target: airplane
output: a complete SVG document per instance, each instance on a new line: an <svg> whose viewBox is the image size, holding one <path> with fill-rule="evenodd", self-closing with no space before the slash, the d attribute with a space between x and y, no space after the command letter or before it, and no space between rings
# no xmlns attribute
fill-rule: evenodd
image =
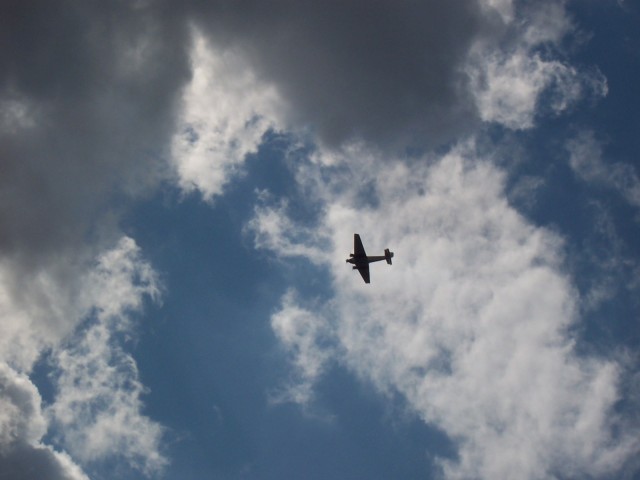
<svg viewBox="0 0 640 480"><path fill-rule="evenodd" d="M370 276L369 263L385 260L390 266L392 263L391 259L395 254L387 248L384 252L384 256L367 256L361 240L359 234L355 233L354 236L354 251L345 262L353 264L353 269L358 270L366 284L370 284Z"/></svg>

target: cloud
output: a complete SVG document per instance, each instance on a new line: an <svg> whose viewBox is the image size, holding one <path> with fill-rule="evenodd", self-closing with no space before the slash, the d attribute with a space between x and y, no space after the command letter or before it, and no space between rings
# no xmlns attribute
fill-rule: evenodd
<svg viewBox="0 0 640 480"><path fill-rule="evenodd" d="M55 270L42 270L32 277L19 278L21 270L13 270L6 264L0 268L0 309L3 313L0 322L3 333L0 351L4 376L14 387L3 388L0 397L1 440L7 447L5 451L7 464L17 472L40 465L44 468L70 467L70 473L59 478L83 478L74 463L81 460L84 466L91 461L114 457L124 458L134 467L148 473L162 468L166 461L160 450L163 428L143 414L142 396L144 389L139 380L135 362L124 350L118 338L130 336L134 327L131 315L142 308L144 297L158 298L159 286L155 273L140 255L139 249L132 239L125 237L114 248L101 255L94 264L64 265L61 269L65 276L55 274ZM44 352L49 352L50 363L56 374L52 379L55 395L43 414L37 389L28 377L33 365ZM53 446L63 446L71 456L55 451L52 446L40 442L46 432L52 434Z"/></svg>
<svg viewBox="0 0 640 480"><path fill-rule="evenodd" d="M46 431L46 420L41 409L41 399L37 389L25 375L21 375L4 363L0 363L0 390L4 394L0 398L0 473L3 477L22 480L34 480L44 478L55 480L88 480L88 478L76 464L64 453L56 451L50 447L42 444L41 440Z"/></svg>
<svg viewBox="0 0 640 480"><path fill-rule="evenodd" d="M562 113L584 98L607 95L607 81L597 68L579 69L569 64L562 54L562 44L575 28L562 2L549 1L525 4L508 1L481 1L459 0L415 4L378 2L364 6L334 2L303 4L272 1L267 9L261 2L195 2L186 9L190 20L191 44L190 55L193 75L182 96L179 125L172 139L172 162L180 187L186 192L199 191L207 201L221 194L229 181L240 174L247 156L255 153L268 130L285 131L328 150L346 148L359 143L394 154L442 145L492 123L511 130L531 129L539 115Z"/></svg>
<svg viewBox="0 0 640 480"><path fill-rule="evenodd" d="M262 82L273 84L288 106L289 125L306 125L324 142L335 146L355 135L384 146L423 139L427 135L438 141L469 125L467 118L475 118L473 108L464 89L464 78L457 72L471 42L485 20L475 1L457 0L430 2L426 4L376 2L372 4L329 2L295 3L280 1L266 5L261 2L209 2L196 7L195 24L219 46L233 45L246 58Z"/></svg>
<svg viewBox="0 0 640 480"><path fill-rule="evenodd" d="M508 196L511 203L516 205L520 205L525 209L531 209L536 203L538 199L538 192L540 188L544 186L545 181L540 177L524 175L518 178L508 193Z"/></svg>
<svg viewBox="0 0 640 480"><path fill-rule="evenodd" d="M584 97L606 95L606 80L597 69L579 70L562 59L561 43L574 29L562 2L548 1L527 5L504 1L455 0L413 4L346 5L336 2L301 4L272 1L267 9L261 2L230 3L225 1L187 4L181 13L187 26L192 76L181 95L177 117L178 123L171 139L171 162L179 186L187 193L199 191L208 202L214 199L234 177L241 175L246 157L255 153L269 130L285 131L328 148L345 148L358 142L392 153L437 146L473 132L484 123L495 123L512 130L530 129L539 113L562 113Z"/></svg>
<svg viewBox="0 0 640 480"><path fill-rule="evenodd" d="M545 61L538 55L531 56L528 52L517 51L512 54L503 56L499 55L490 56L488 60L486 55L480 55L481 73L472 70L471 74L476 82L476 101L483 121L499 123L513 130L532 128L538 100L542 92L555 82L560 82L560 88L566 89L562 102L557 105L556 110L563 110L567 98L579 96L579 91L571 91L570 88L577 88L574 79L576 71L558 62Z"/></svg>
<svg viewBox="0 0 640 480"><path fill-rule="evenodd" d="M573 27L562 3L545 1L515 9L503 10L504 27L508 33L504 35L500 46L481 37L470 50L469 61L465 69L471 79L472 90L480 117L486 122L494 122L510 129L519 130L532 128L537 114L551 112L558 114L566 110L584 97L605 96L608 90L606 79L597 69L590 71L580 71L560 59L561 55L549 53L560 48L562 40L572 31Z"/></svg>
<svg viewBox="0 0 640 480"><path fill-rule="evenodd" d="M0 104L3 112L0 120L1 190L3 200L0 206L0 253L17 258L26 269L47 261L51 253L73 255L89 234L97 238L107 234L102 226L107 203L116 196L135 197L148 191L167 173L166 162L178 93L189 72L186 47L188 31L178 12L127 2L113 2L103 5L70 5L65 2L3 3L0 25L4 37L0 47Z"/></svg>
<svg viewBox="0 0 640 480"><path fill-rule="evenodd" d="M260 2L210 2L193 6L194 22L201 33L209 38L217 56L231 51L245 60L253 79L276 92L281 100L279 107L284 126L304 126L324 146L335 147L359 140L383 149L402 150L408 146L436 146L470 132L483 122L496 122L512 129L530 128L543 94L548 92L548 108L555 112L563 111L586 95L606 94L606 82L598 72L579 71L561 60L558 51L563 40L574 29L562 2L548 1L531 4L489 0L483 1L458 0L417 3L346 4L334 1L314 3L271 2L268 7ZM238 76L248 98L260 93L259 89L244 80L249 73ZM242 98L240 111L246 111L246 100ZM227 111L223 103L215 111ZM227 75L220 73L222 85Z"/></svg>
<svg viewBox="0 0 640 480"><path fill-rule="evenodd" d="M352 300L365 298L334 253L315 259L330 266L336 287L351 294L335 312L339 324L317 324L325 314L286 296L272 326L292 354L304 390L293 399L304 400L328 359L320 338L325 334L341 340L342 361L383 388L399 389L417 411L461 440L461 464L446 464L452 475L478 464L482 472L509 471L517 454L508 455L503 466L487 459L510 433L532 449L528 455L542 470L560 465L547 446L567 441L558 453L605 470L625 454L626 443L604 445L618 373L615 364L593 358L586 363L572 354L562 328L574 321L570 284L554 262L558 238L530 226L500 201L500 171L460 150L443 160L429 156L414 170L399 162L389 167L374 151L441 145L471 131L484 121L515 129L531 127L546 92L550 92L549 109L559 113L588 91L604 93L606 86L600 75L586 75L556 58L555 47L572 28L560 1L526 9L508 0L463 0L420 3L269 2L190 1L180 5L149 1L72 4L63 1L3 2L0 18L0 276L0 358L6 383L22 393L14 398L10 387L0 395L0 417L10 433L1 455L16 469L43 468L62 478L85 478L74 462L120 457L145 473L156 472L167 462L160 451L161 427L141 413L143 389L133 360L119 340L134 328L129 316L141 308L144 298L157 296L157 280L132 239L120 239L118 208L153 191L162 180L176 178L183 191L199 190L207 200L219 195L269 129L290 129L336 152L319 154L310 168L297 170L298 179L326 205L323 216L333 247L347 243L356 217L372 245L385 245L399 232L407 235L399 247L414 264L407 277L371 274L390 293L373 300L373 312ZM583 425L583 439L548 426L552 439L538 433L523 441L511 424L502 431L482 422L488 405L498 405L498 426L517 403L502 402L486 385L510 398L518 382L499 384L485 374L477 410L454 379L441 390L460 399L449 407L427 401L438 369L465 375L464 362L477 349L482 360L485 341L513 346L494 366L507 370L505 358L522 360L531 379L537 366L551 379L549 396L560 405L555 411L537 391L524 401L524 412L535 412L537 398L547 421L563 420L569 429ZM285 216L286 204L259 207L253 228L263 246L306 256L321 252L327 237L300 230ZM27 377L45 351L51 351L57 391L43 418L36 389ZM505 338L490 328L494 319L532 334ZM46 428L74 459L41 443ZM353 176L362 167L387 173L379 179ZM386 324L400 298L399 321ZM490 442L481 447L476 432L488 432ZM395 355L400 361L380 366L379 359ZM23 412L24 423L9 423L15 412ZM519 300L506 306L494 300L497 296ZM383 233L377 230L381 220L392 221ZM577 395L593 392L591 405ZM556 378L561 373L570 380L565 387ZM400 339L411 347L397 352ZM551 284L557 291L539 296ZM423 241L435 249L422 252ZM454 422L468 417L469 425Z"/></svg>
<svg viewBox="0 0 640 480"><path fill-rule="evenodd" d="M621 227L610 202L599 196L597 192L608 191L614 192L632 207L640 207L640 179L634 167L628 163L607 161L604 151L604 144L592 130L584 130L566 142L565 146L569 155L568 162L576 177L589 187L587 207L590 218L591 235L582 239L582 249L575 259L575 268L581 273L585 300L582 305L585 311L596 310L624 290L635 292L640 284L640 265L632 253L633 249L622 234L625 227Z"/></svg>
<svg viewBox="0 0 640 480"><path fill-rule="evenodd" d="M254 218L248 222L245 228L245 232L253 236L255 246L259 249L266 249L278 251L284 256L290 257L305 256L316 262L323 262L326 255L324 248L329 239L311 227L302 227L291 220L287 214L289 210L289 203L284 199L277 201L266 192L259 192L260 204L254 208Z"/></svg>
<svg viewBox="0 0 640 480"><path fill-rule="evenodd" d="M284 295L280 309L271 318L271 327L278 339L289 353L294 370L294 377L283 389L272 396L272 400L278 402L289 401L303 405L307 404L311 401L313 386L325 371L332 355L330 348L332 333L323 313L301 308L294 291L290 290Z"/></svg>
<svg viewBox="0 0 640 480"><path fill-rule="evenodd" d="M410 167L399 163L377 175L386 160L357 153L348 157L348 173L334 184L318 184L310 189L326 208L319 227L333 238L325 263L333 279L328 315L289 294L283 301L283 309L272 316L272 328L290 350L304 392L321 372L327 355L376 386L382 392L398 392L424 421L444 431L457 445L457 459L440 459L446 478L532 478L615 475L639 453L637 426L614 413L624 368L614 359L578 355L570 331L579 319L578 299L571 280L563 270L563 239L549 231L530 224L511 207L505 198L505 173L494 165L495 158L480 158L472 142L458 146L441 157L432 156ZM371 267L372 285L366 285L343 264L355 230L360 233L370 254L389 245L397 253L393 267L376 264ZM357 205L350 187L337 194L334 186L362 180L363 175L373 183L377 200L367 208ZM299 179L315 179L313 171L335 165L335 155L326 165L310 162L300 168ZM325 317L318 325L330 325L329 333L303 327L317 314ZM322 353L322 335L334 339L334 345ZM295 335L282 336L280 323L286 324ZM279 231L280 236L297 235L294 223L291 232ZM284 245L288 240L273 240L269 245Z"/></svg>
<svg viewBox="0 0 640 480"><path fill-rule="evenodd" d="M139 379L136 363L130 355L124 352L117 339L117 335L128 334L132 330L130 314L141 309L144 297L158 297L159 287L155 274L148 264L141 259L139 249L130 238L123 238L116 248L101 256L95 269L91 271L87 282L94 318L92 324L78 333L65 344L54 350L53 361L58 372L55 382L57 389L54 401L48 409L58 441L84 463L115 456L125 458L130 465L148 474L162 469L168 460L159 452L163 428L157 423L142 414L143 406L141 398L145 390Z"/></svg>
<svg viewBox="0 0 640 480"><path fill-rule="evenodd" d="M273 86L258 81L250 64L232 48L219 50L214 48L195 27L192 32L192 49L191 56L193 76L183 95L180 122L172 143L172 160L177 171L179 185L186 193L198 189L207 201L221 194L226 183L240 171L247 155L255 153L265 132L278 126L278 115L280 100Z"/></svg>
<svg viewBox="0 0 640 480"><path fill-rule="evenodd" d="M11 468L11 478L86 478L74 463L119 456L147 473L166 463L159 451L162 427L142 414L142 388L134 362L118 339L132 334L131 314L140 310L144 298L157 296L157 280L132 239L122 238L117 217L128 201L145 196L170 174L169 158L180 92L189 75L189 28L181 9L172 10L156 2L111 2L104 4L73 4L55 1L2 2L0 18L0 153L0 297L0 363L29 385L31 411L23 411L25 429L38 419L39 430L28 437L15 433L3 453L3 467ZM34 365L46 352L59 376L54 379L55 396L42 414L37 389L29 380ZM0 394L0 418L10 417L28 405L11 397L5 388ZM51 445L42 443L45 432L50 433ZM72 405L78 416L71 419L67 416ZM83 408L73 403L81 396ZM68 453L56 451L63 446Z"/></svg>
<svg viewBox="0 0 640 480"><path fill-rule="evenodd" d="M590 231L586 235L582 235L579 248L573 251L571 260L575 278L579 278L579 285L582 298L580 307L586 313L598 312L601 307L606 308L618 301L618 296L628 293L632 296L636 294L640 285L640 264L632 252L632 247L625 239L617 222L612 209L603 201L591 198L585 205L589 220ZM608 325L611 320L604 318L597 320L601 325Z"/></svg>
<svg viewBox="0 0 640 480"><path fill-rule="evenodd" d="M566 143L566 147L569 152L569 163L575 174L585 182L610 188L618 192L631 206L640 207L640 178L636 170L632 165L620 162L606 162L603 156L603 146L592 131L581 131L577 136Z"/></svg>

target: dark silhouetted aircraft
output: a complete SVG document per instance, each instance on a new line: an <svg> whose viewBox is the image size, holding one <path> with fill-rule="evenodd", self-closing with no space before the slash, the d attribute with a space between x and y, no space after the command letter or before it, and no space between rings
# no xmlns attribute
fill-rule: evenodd
<svg viewBox="0 0 640 480"><path fill-rule="evenodd" d="M353 264L353 269L357 269L361 275L366 284L370 284L370 276L369 265L370 263L384 260L390 265L392 264L391 258L395 255L387 248L384 252L384 256L367 256L361 240L359 234L355 233L354 236L354 251L346 261L347 262Z"/></svg>

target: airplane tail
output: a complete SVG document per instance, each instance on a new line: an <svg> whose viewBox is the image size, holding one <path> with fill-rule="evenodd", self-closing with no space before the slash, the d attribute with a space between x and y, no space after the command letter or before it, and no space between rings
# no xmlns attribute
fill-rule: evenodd
<svg viewBox="0 0 640 480"><path fill-rule="evenodd" d="M385 250L385 259L387 263L387 264L391 265L392 264L392 260L391 260L394 255L393 251L392 253L388 248L386 249Z"/></svg>

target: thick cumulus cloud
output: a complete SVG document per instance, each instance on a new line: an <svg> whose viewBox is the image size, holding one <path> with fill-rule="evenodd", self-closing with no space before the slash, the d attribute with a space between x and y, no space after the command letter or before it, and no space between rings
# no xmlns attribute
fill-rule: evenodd
<svg viewBox="0 0 640 480"><path fill-rule="evenodd" d="M268 2L196 2L194 21L215 47L225 51L231 48L245 58L259 79L275 88L282 100L281 111L287 115L289 125L305 125L325 144L334 147L354 138L385 147L434 146L468 132L482 121L499 123L510 128L526 128L532 125L541 94L550 89L548 109L558 112L589 92L604 93L606 88L600 75L584 75L554 56L553 51L573 28L562 2L548 1L535 3L503 1L445 0L426 2Z"/></svg>
<svg viewBox="0 0 640 480"><path fill-rule="evenodd" d="M55 480L88 480L88 478L76 464L64 453L56 451L40 442L46 431L46 420L41 408L41 399L37 389L26 376L18 373L3 362L0 366L0 390L3 394L0 398L0 475L6 478L25 480L45 478Z"/></svg>
<svg viewBox="0 0 640 480"><path fill-rule="evenodd" d="M426 131L442 138L452 130L459 131L460 123L473 109L464 89L463 81L457 69L483 22L482 14L476 1L458 0L451 2L439 1L426 3L358 2L240 2L206 2L205 15L197 20L202 29L210 34L215 43L236 45L266 80L275 84L285 99L292 107L296 123L308 123L321 138L333 144L355 135L392 143Z"/></svg>
<svg viewBox="0 0 640 480"><path fill-rule="evenodd" d="M638 429L615 414L623 366L610 359L580 356L575 350L570 328L578 321L578 296L563 269L563 241L556 234L530 224L508 204L504 192L505 175L488 159L479 158L472 144L465 144L440 157L429 158L411 168L400 163L376 178L362 173L380 171L382 161L357 148L348 154L353 171L321 175L317 170L334 168L337 158L299 170L299 179L326 204L321 230L333 246L323 258L333 277L333 298L322 311L288 294L272 321L274 331L291 353L302 393L322 373L324 362L336 360L377 386L381 392L399 392L424 421L445 431L458 447L457 459L442 459L440 463L446 478L555 478L618 475L638 452ZM361 234L370 253L388 246L396 252L393 268L380 263L371 265L372 285L367 285L343 263L355 230ZM322 238L300 236L293 223L290 230L255 229L263 236L270 231L287 238L262 244L274 247L296 241L313 249ZM287 212L279 206L259 210L253 225L274 223L272 217ZM353 190L365 184L376 193L366 206ZM320 328L309 328L309 320L321 316ZM333 178L329 185L315 182L319 178ZM336 196L339 186L352 185ZM291 254L286 248L278 253L284 256ZM305 255L302 247L294 252Z"/></svg>
<svg viewBox="0 0 640 480"><path fill-rule="evenodd" d="M109 197L115 193L139 193L155 183L162 173L160 159L167 154L177 92L188 75L188 56L184 54L186 29L168 9L147 7L133 2L84 3L64 2L11 2L3 2L1 18L2 39L0 51L0 100L2 115L0 132L1 166L0 187L3 197L0 213L0 250L22 256L23 263L36 263L52 249L76 248L102 212Z"/></svg>
<svg viewBox="0 0 640 480"><path fill-rule="evenodd" d="M560 53L564 41L575 28L561 1L534 2L445 0L432 2L268 2L193 2L189 8L193 77L183 93L177 129L172 140L173 164L181 187L187 192L198 190L209 200L222 193L227 182L241 171L246 156L255 152L268 130L282 130L301 134L326 147L338 148L357 140L391 153L439 146L490 123L516 130L532 128L540 111L559 115L585 96L607 95L607 81L596 68L585 72L570 65Z"/></svg>

